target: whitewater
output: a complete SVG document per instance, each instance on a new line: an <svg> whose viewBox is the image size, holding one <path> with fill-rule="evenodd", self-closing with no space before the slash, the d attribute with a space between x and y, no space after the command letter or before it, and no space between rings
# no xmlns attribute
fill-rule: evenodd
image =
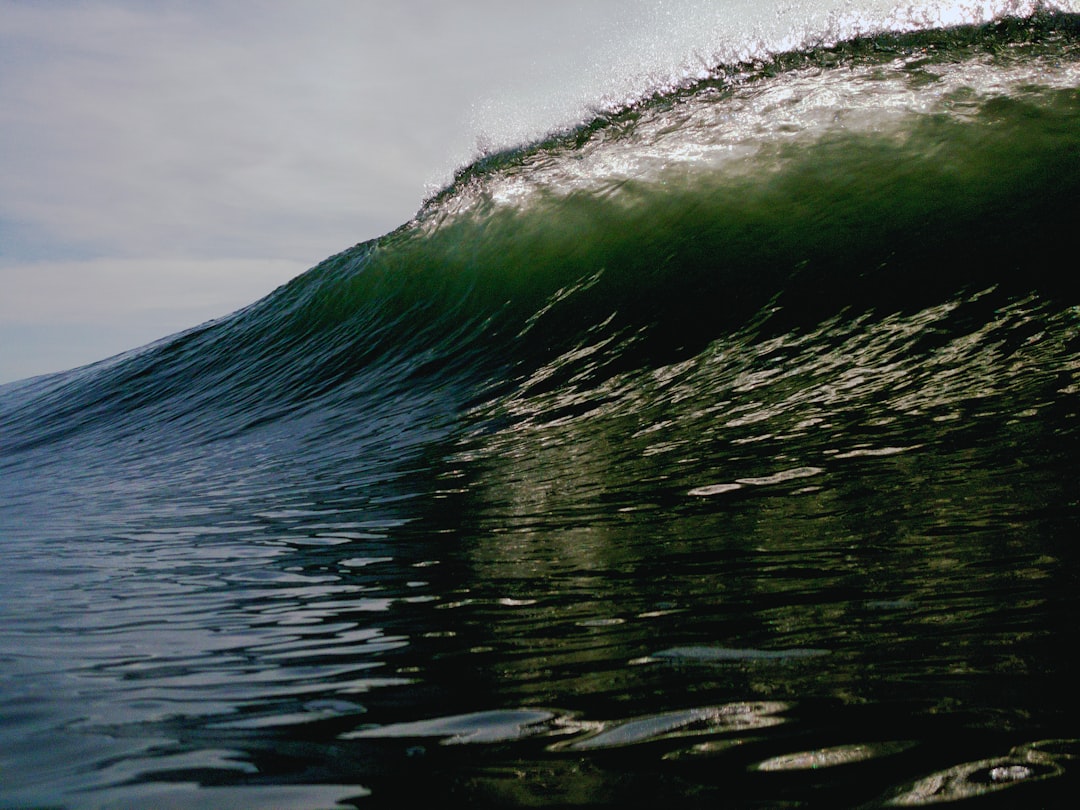
<svg viewBox="0 0 1080 810"><path fill-rule="evenodd" d="M664 44L628 50L625 64L533 119L516 115L397 231L343 250L242 311L84 368L0 386L0 808L654 807L843 808L937 805L1072 808L1078 787L1076 688L1080 295L1074 234L1080 218L1080 8L1070 3L828 3L721 4L730 20L703 40L699 18L658 5Z"/></svg>

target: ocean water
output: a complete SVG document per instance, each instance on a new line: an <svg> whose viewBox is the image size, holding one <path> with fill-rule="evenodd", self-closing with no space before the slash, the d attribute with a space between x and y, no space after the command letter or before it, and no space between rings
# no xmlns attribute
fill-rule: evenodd
<svg viewBox="0 0 1080 810"><path fill-rule="evenodd" d="M241 312L92 366L0 387L0 808L654 807L841 808L929 805L1072 808L1080 781L1077 648L1080 410L1080 292L1075 239L1080 216L1080 17L1045 5L962 3L935 17L904 6L875 27L858 20L782 51L746 43L741 57L654 87L551 136L480 157L393 234L344 250Z"/></svg>

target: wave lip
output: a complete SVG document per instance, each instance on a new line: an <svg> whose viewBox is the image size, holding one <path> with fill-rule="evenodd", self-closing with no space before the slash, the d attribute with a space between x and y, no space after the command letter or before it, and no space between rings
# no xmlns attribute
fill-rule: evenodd
<svg viewBox="0 0 1080 810"><path fill-rule="evenodd" d="M623 9L621 17L588 44L588 55L568 73L565 65L547 79L556 89L524 95L520 102L505 98L484 102L475 113L482 161L516 151L522 144L541 141L554 134L569 132L655 99L671 96L707 80L736 78L784 55L831 47L844 42L890 34L907 34L1080 12L1076 0L979 0L971 2L928 0L900 3L891 0L816 0L796 4L787 0L732 0L719 4L688 0ZM538 84L547 75L541 69Z"/></svg>

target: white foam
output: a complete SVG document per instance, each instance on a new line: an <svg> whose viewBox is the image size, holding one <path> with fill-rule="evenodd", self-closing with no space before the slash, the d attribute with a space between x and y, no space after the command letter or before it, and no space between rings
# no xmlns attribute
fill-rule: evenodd
<svg viewBox="0 0 1080 810"><path fill-rule="evenodd" d="M1026 17L1040 10L1080 13L1080 0L967 0L915 0L906 3L893 0L817 0L797 2L790 0L667 0L661 3L620 4L618 11L599 12L565 35L581 42L578 60L537 65L528 86L508 86L475 104L472 117L477 147L481 153L509 148L579 124L602 112L623 108L636 100L700 81L716 67L767 58L777 54L884 32L907 32L962 25L976 25L1009 16Z"/></svg>

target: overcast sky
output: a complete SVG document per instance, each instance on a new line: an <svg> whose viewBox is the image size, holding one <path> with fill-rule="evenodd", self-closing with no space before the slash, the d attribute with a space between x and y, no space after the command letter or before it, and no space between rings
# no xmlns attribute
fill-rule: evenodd
<svg viewBox="0 0 1080 810"><path fill-rule="evenodd" d="M499 0L235 0L231 2L106 0L85 2L0 0L0 382L80 365L132 348L247 305L327 256L401 225L482 143L507 146L579 117L589 105L618 99L649 84L737 53L724 49L769 31L780 41L795 17L850 8L850 0L551 0L530 4ZM894 4L862 0L858 8Z"/></svg>

